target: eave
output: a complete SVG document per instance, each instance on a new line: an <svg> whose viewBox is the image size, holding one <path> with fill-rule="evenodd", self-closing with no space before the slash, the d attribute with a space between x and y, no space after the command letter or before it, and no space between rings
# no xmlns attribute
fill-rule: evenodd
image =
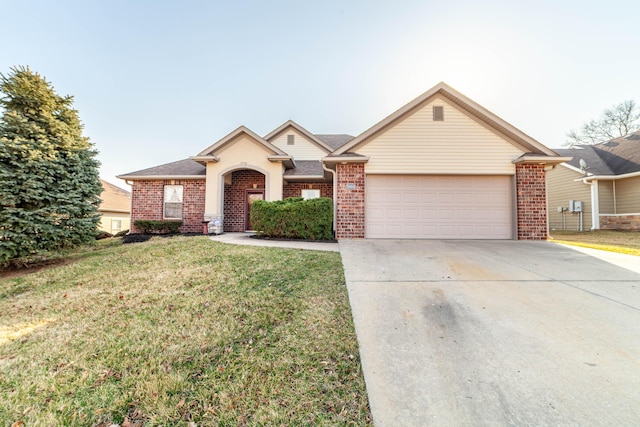
<svg viewBox="0 0 640 427"><path fill-rule="evenodd" d="M287 155L273 155L268 157L268 160L272 162L280 162L288 169L295 168L295 162L291 156Z"/></svg>
<svg viewBox="0 0 640 427"><path fill-rule="evenodd" d="M586 182L594 180L607 180L612 181L622 179L632 178L640 176L640 171L636 171L638 172L633 172L625 174L617 175L592 175L577 179L576 181L581 181Z"/></svg>
<svg viewBox="0 0 640 427"><path fill-rule="evenodd" d="M212 162L219 162L220 159L219 156L213 155L200 155L198 156L193 156L189 157L190 159L199 163L205 166L206 166L207 163Z"/></svg>
<svg viewBox="0 0 640 427"><path fill-rule="evenodd" d="M555 165L566 162L570 161L573 157L560 157L531 154L525 154L511 161L515 164L530 164L551 165Z"/></svg>
<svg viewBox="0 0 640 427"><path fill-rule="evenodd" d="M147 180L205 180L207 176L203 175L120 175L115 177L126 181Z"/></svg>
<svg viewBox="0 0 640 427"><path fill-rule="evenodd" d="M336 164L359 163L367 163L371 159L367 156L357 155L342 155L338 156L326 156L321 159L323 163Z"/></svg>

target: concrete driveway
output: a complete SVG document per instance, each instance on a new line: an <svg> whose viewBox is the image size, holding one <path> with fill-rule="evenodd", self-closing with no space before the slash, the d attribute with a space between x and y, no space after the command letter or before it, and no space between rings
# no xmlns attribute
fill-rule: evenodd
<svg viewBox="0 0 640 427"><path fill-rule="evenodd" d="M622 260L630 269L623 268L576 250L546 242L488 241L345 240L339 242L373 417L376 426L475 425L640 425L640 274L632 269L640 269L640 258Z"/></svg>

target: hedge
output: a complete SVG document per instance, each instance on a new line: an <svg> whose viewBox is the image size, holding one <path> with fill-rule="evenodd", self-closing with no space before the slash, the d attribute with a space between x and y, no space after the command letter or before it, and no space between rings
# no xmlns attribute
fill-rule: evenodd
<svg viewBox="0 0 640 427"><path fill-rule="evenodd" d="M144 234L156 233L159 234L172 234L179 233L179 229L183 223L182 221L164 220L135 220L134 223L135 227L139 228Z"/></svg>
<svg viewBox="0 0 640 427"><path fill-rule="evenodd" d="M315 240L328 240L333 238L332 230L333 212L333 201L329 198L318 198L306 200L300 197L293 197L283 200L270 202L261 200L256 201L252 204L250 216L252 228L260 235L268 237Z"/></svg>

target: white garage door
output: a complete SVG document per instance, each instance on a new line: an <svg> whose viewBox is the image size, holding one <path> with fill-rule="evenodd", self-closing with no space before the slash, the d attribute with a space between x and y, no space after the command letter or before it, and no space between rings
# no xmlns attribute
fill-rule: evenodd
<svg viewBox="0 0 640 427"><path fill-rule="evenodd" d="M445 239L512 239L513 196L512 195L512 176L441 176L419 175L366 175L366 238L422 238Z"/></svg>

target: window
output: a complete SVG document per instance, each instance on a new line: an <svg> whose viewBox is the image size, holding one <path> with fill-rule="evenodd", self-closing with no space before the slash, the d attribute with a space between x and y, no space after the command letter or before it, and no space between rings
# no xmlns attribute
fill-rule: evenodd
<svg viewBox="0 0 640 427"><path fill-rule="evenodd" d="M318 189L302 189L301 191L301 195L305 200L319 198L320 196L320 190Z"/></svg>
<svg viewBox="0 0 640 427"><path fill-rule="evenodd" d="M295 135L287 135L287 145L294 145L295 141Z"/></svg>
<svg viewBox="0 0 640 427"><path fill-rule="evenodd" d="M121 231L122 227L122 221L118 219L113 219L111 222L111 233L114 234L115 234Z"/></svg>
<svg viewBox="0 0 640 427"><path fill-rule="evenodd" d="M164 219L182 219L183 185L164 185Z"/></svg>
<svg viewBox="0 0 640 427"><path fill-rule="evenodd" d="M443 106L433 106L433 120L436 121L444 121L444 110Z"/></svg>

